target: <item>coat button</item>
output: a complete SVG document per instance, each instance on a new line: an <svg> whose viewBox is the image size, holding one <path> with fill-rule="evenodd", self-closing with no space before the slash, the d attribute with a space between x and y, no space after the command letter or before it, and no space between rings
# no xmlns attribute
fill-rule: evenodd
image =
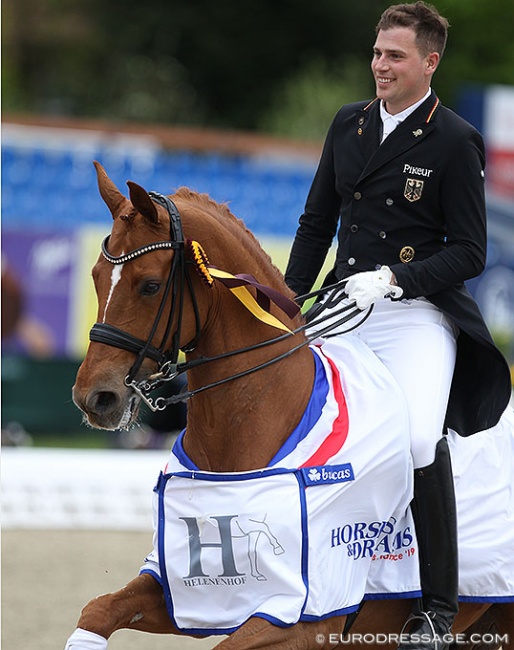
<svg viewBox="0 0 514 650"><path fill-rule="evenodd" d="M360 192L356 191L353 196L354 196L354 199L359 200L362 198L362 194Z"/></svg>
<svg viewBox="0 0 514 650"><path fill-rule="evenodd" d="M385 202L387 206L392 206L394 204L394 200L391 198L387 198Z"/></svg>
<svg viewBox="0 0 514 650"><path fill-rule="evenodd" d="M387 235L385 231L380 231L379 233L379 237L383 239L384 239L388 236Z"/></svg>
<svg viewBox="0 0 514 650"><path fill-rule="evenodd" d="M348 260L348 264L351 266L353 266L356 262L355 258L351 257Z"/></svg>
<svg viewBox="0 0 514 650"><path fill-rule="evenodd" d="M350 228L351 232L353 233L357 232L359 228L358 227L356 224L352 224Z"/></svg>

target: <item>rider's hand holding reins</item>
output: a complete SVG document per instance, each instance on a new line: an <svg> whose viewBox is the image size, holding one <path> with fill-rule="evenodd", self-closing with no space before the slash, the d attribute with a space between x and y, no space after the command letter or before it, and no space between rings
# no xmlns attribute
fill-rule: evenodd
<svg viewBox="0 0 514 650"><path fill-rule="evenodd" d="M389 267L383 265L379 270L375 271L358 273L350 277L347 282L345 287L345 291L350 299L355 301L358 308L362 310L366 309L378 299L389 297L399 299L403 294L403 289L393 283L395 279L393 274Z"/></svg>

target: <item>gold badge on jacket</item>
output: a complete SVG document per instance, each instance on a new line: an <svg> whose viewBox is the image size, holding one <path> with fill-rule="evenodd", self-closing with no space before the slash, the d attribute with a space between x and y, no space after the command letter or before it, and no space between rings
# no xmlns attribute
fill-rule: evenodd
<svg viewBox="0 0 514 650"><path fill-rule="evenodd" d="M404 246L401 250L399 254L399 257L402 263L408 263L413 260L415 255L415 251L413 247L409 246Z"/></svg>
<svg viewBox="0 0 514 650"><path fill-rule="evenodd" d="M409 201L412 202L416 201L420 199L423 191L424 181L412 178L407 178L404 193L405 198Z"/></svg>

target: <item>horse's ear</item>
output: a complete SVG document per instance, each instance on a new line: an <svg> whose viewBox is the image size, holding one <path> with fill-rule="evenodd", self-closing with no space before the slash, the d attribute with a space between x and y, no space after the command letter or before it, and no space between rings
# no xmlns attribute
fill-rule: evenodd
<svg viewBox="0 0 514 650"><path fill-rule="evenodd" d="M96 169L98 185L101 196L112 214L113 218L120 212L124 204L128 203L126 198L117 188L108 176L102 165L96 161L93 161Z"/></svg>
<svg viewBox="0 0 514 650"><path fill-rule="evenodd" d="M153 223L158 223L158 212L155 204L150 197L146 190L137 184L131 181L126 181L129 188L129 194L131 203L144 218Z"/></svg>

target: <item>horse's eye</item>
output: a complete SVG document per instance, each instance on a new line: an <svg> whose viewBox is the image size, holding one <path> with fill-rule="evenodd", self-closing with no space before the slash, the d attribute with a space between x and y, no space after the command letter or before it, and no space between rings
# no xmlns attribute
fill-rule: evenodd
<svg viewBox="0 0 514 650"><path fill-rule="evenodd" d="M146 281L142 286L141 290L141 294L147 296L151 296L156 294L160 291L161 283L156 281Z"/></svg>

